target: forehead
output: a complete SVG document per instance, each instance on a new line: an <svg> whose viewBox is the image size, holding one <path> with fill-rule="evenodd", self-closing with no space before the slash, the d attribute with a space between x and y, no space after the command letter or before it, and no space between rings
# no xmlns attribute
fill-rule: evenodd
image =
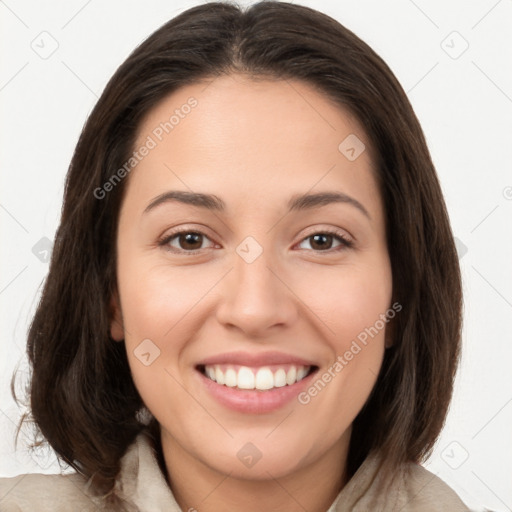
<svg viewBox="0 0 512 512"><path fill-rule="evenodd" d="M129 175L129 189L137 190L137 196L149 198L163 192L167 188L211 192L221 196L235 192L245 197L269 202L282 196L318 188L342 188L344 192L363 195L368 202L379 203L369 141L361 125L349 111L336 105L308 84L300 81L259 79L255 80L239 75L228 75L185 86L170 94L148 113L139 127L135 148L152 147Z"/></svg>

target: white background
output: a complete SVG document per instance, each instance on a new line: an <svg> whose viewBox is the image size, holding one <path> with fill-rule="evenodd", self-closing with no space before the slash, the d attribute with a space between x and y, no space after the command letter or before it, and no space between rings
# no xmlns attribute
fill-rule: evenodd
<svg viewBox="0 0 512 512"><path fill-rule="evenodd" d="M437 448L426 466L446 481L475 510L511 511L512 505L512 167L512 0L453 1L399 0L385 3L377 0L295 1L331 15L372 46L398 76L422 124L441 180L459 250L465 293L464 351L453 403ZM29 455L22 441L15 452L12 436L19 414L9 391L11 374L18 363L23 370L27 328L39 297L40 286L46 274L45 243L50 247L58 224L65 173L82 126L111 75L136 45L171 17L200 2L146 0L142 2L85 0L42 2L34 0L0 0L0 35L3 50L0 65L1 138L0 142L1 176L0 203L1 247L0 304L1 318L0 401L0 477L29 472L59 472L54 458L47 454ZM53 55L44 55L55 47Z"/></svg>

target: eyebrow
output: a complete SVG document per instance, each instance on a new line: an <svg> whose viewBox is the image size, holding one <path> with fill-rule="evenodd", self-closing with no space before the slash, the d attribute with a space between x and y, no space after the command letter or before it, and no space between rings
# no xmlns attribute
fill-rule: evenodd
<svg viewBox="0 0 512 512"><path fill-rule="evenodd" d="M223 200L214 194L209 194L176 190L166 192L153 199L144 210L143 215L154 209L158 206L170 202L179 202L212 211L221 212L226 211L226 206ZM344 193L338 192L320 192L312 194L300 194L292 196L288 203L288 207L289 211L300 211L312 209L334 203L341 203L348 204L355 207L367 217L372 219L366 208L356 199Z"/></svg>

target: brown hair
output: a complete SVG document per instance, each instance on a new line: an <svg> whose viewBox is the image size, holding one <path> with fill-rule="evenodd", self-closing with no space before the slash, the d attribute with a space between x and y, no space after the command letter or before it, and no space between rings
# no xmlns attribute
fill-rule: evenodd
<svg viewBox="0 0 512 512"><path fill-rule="evenodd" d="M62 460L93 480L96 490L111 491L125 450L145 426L136 414L144 405L133 383L124 346L109 338L110 300L116 289L116 234L119 211L126 179L100 200L94 194L131 155L140 120L168 94L185 85L228 73L242 73L254 78L303 80L340 106L353 113L365 129L374 154L378 181L386 212L386 232L393 277L393 299L404 307L393 321L393 346L386 350L382 369L369 399L354 422L347 468L351 476L371 451L381 453L385 470L391 474L405 461L420 461L429 455L443 425L451 395L460 346L462 297L458 260L442 193L419 122L400 84L383 60L353 33L330 17L308 7L266 0L244 10L235 4L215 2L191 8L169 21L142 43L115 72L89 117L79 139L67 174L61 220L43 293L28 333L28 355L33 372L30 390L31 415L37 427ZM153 418L152 427L155 433L159 427Z"/></svg>

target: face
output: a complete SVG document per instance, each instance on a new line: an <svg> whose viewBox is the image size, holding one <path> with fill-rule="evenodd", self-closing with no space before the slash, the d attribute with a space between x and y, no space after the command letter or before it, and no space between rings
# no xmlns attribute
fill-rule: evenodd
<svg viewBox="0 0 512 512"><path fill-rule="evenodd" d="M391 273L385 235L384 213L366 135L356 120L308 85L297 81L256 81L233 75L184 87L169 96L149 113L139 128L136 146L140 159L129 175L118 226L116 316L110 325L113 339L124 340L134 382L145 404L161 424L163 446L172 454L200 467L243 478L283 477L322 460L338 461L345 458L353 421L369 396L381 366L385 345L385 318L392 296Z"/></svg>

